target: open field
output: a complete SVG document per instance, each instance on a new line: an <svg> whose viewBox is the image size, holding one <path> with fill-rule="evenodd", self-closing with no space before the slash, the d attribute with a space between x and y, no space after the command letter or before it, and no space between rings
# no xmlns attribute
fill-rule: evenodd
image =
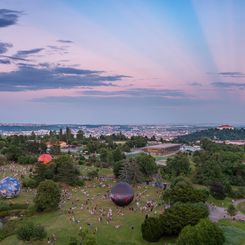
<svg viewBox="0 0 245 245"><path fill-rule="evenodd" d="M226 241L225 240L225 245L245 245L245 223L243 222L234 221L228 220L220 220L219 223L221 227L224 232L225 237Z"/></svg>
<svg viewBox="0 0 245 245"><path fill-rule="evenodd" d="M98 180L91 181L87 181L85 187L71 187L65 186L63 187L69 195L63 198L60 211L40 214L25 219L29 219L36 223L44 225L50 235L55 234L57 238L56 244L67 245L71 236L77 237L80 227L89 227L93 230L97 230L96 234L97 240L99 245L117 244L138 245L150 244L142 239L140 229L141 224L146 214L152 215L161 213L163 210L161 206L161 190L154 187L143 185L134 186L135 194L135 200L127 207L123 208L119 208L112 203L108 196L110 190L115 181L108 178L102 181ZM23 203L28 202L31 204L36 191L28 191L24 188L17 198L10 200L3 200L7 202ZM98 214L90 214L94 208L98 209L103 208L106 214L111 208L113 214L112 221L108 224L105 217L100 223ZM15 235L13 235L0 242L5 245L22 244L22 242L18 241ZM157 206L151 212L150 209L142 211L139 209L145 206L147 201L153 201ZM112 176L112 169L101 169L99 174L107 177ZM93 167L81 166L81 170L85 173L95 168ZM47 244L47 240L42 242L35 242L31 244ZM163 240L153 244L163 244ZM18 166L19 171L21 170L22 166ZM72 214L67 213L72 209ZM86 201L89 204L85 205Z"/></svg>

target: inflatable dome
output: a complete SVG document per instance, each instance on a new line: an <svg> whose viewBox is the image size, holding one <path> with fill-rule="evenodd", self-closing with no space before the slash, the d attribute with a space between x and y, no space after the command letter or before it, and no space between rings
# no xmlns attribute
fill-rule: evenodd
<svg viewBox="0 0 245 245"><path fill-rule="evenodd" d="M6 198L11 198L15 197L19 194L21 187L21 186L20 182L16 179L12 177L6 177L0 181L0 196Z"/></svg>
<svg viewBox="0 0 245 245"><path fill-rule="evenodd" d="M128 183L124 182L120 182L116 184L112 187L111 194L110 196L112 200L116 205L121 206L126 206L131 203L134 197L134 193L133 189Z"/></svg>
<svg viewBox="0 0 245 245"><path fill-rule="evenodd" d="M39 156L38 161L39 162L44 163L42 164L47 164L52 161L53 158L52 157L50 154L43 154Z"/></svg>

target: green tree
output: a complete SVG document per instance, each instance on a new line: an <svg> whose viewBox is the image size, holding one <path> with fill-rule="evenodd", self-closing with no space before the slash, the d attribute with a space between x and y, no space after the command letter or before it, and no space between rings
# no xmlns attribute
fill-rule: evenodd
<svg viewBox="0 0 245 245"><path fill-rule="evenodd" d="M51 180L46 180L42 182L41 182L38 187L37 189L37 193L34 199L34 203L37 210L38 211L42 212L43 211L50 210L54 210L58 208L61 197L61 193L60 189L56 183Z"/></svg>
<svg viewBox="0 0 245 245"><path fill-rule="evenodd" d="M164 191L163 195L163 199L167 202L171 202L169 203L173 204L177 202L184 202L182 203L190 202L194 203L201 202L206 202L208 198L209 194L208 191L204 190L195 189L191 186L188 186L176 185Z"/></svg>
<svg viewBox="0 0 245 245"><path fill-rule="evenodd" d="M163 235L171 236L174 235L178 235L182 228L188 225L194 225L198 223L200 219L209 217L208 216L208 209L206 205L202 203L180 203L180 202L175 204L175 205L168 209L166 209L164 214L160 216L160 219Z"/></svg>
<svg viewBox="0 0 245 245"><path fill-rule="evenodd" d="M18 159L22 154L23 153L21 148L19 146L13 145L12 144L10 145L6 148L3 151L2 149L2 153L7 157L7 160L12 161L18 161Z"/></svg>
<svg viewBox="0 0 245 245"><path fill-rule="evenodd" d="M113 152L112 154L113 156L113 161L116 162L120 161L121 160L125 159L125 156L122 152L118 146Z"/></svg>
<svg viewBox="0 0 245 245"><path fill-rule="evenodd" d="M78 179L79 174L79 170L78 169L74 164L72 158L68 155L63 155L56 159L55 160L55 173L54 180L57 181L63 182L72 185L76 185L79 181L79 177Z"/></svg>
<svg viewBox="0 0 245 245"><path fill-rule="evenodd" d="M213 182L210 186L210 192L212 196L216 199L222 200L225 199L226 195L225 191L225 187L224 187L223 183L219 182Z"/></svg>
<svg viewBox="0 0 245 245"><path fill-rule="evenodd" d="M37 163L35 169L34 174L33 172L33 177L37 183L41 183L40 182L45 180L46 179L54 179L55 171L55 164L51 163L46 165L47 164Z"/></svg>
<svg viewBox="0 0 245 245"><path fill-rule="evenodd" d="M118 178L120 176L120 172L121 172L124 166L125 161L118 161L120 162L115 162L113 165L113 172L116 178Z"/></svg>
<svg viewBox="0 0 245 245"><path fill-rule="evenodd" d="M146 218L141 228L143 238L149 241L157 241L162 236L173 236L178 235L183 228L188 225L195 225L202 219L208 217L208 209L206 205L202 203L194 203L196 204L188 203L183 203L179 202L174 205L170 208L166 209L164 213L157 218Z"/></svg>
<svg viewBox="0 0 245 245"><path fill-rule="evenodd" d="M134 184L143 182L145 179L140 169L140 167L138 163L135 158L130 158L125 161L123 166L122 169L118 172L120 172L119 175L120 180L131 184Z"/></svg>
<svg viewBox="0 0 245 245"><path fill-rule="evenodd" d="M145 154L141 154L136 157L136 161L137 161L140 167L141 172L143 173L146 178L150 177L157 172L157 166L155 160L155 158L149 155Z"/></svg>
<svg viewBox="0 0 245 245"><path fill-rule="evenodd" d="M168 175L170 177L176 177L182 175L187 175L189 174L191 169L190 166L190 161L187 154L180 153L175 156L175 157L167 159L167 164L164 168L164 173Z"/></svg>
<svg viewBox="0 0 245 245"><path fill-rule="evenodd" d="M78 141L82 141L84 138L84 132L82 130L78 130L76 137Z"/></svg>

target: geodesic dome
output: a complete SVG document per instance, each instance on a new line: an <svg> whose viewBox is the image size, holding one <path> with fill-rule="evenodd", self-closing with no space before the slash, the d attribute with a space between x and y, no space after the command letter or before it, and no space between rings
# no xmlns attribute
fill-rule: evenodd
<svg viewBox="0 0 245 245"><path fill-rule="evenodd" d="M21 189L21 183L16 179L12 177L6 177L0 181L0 196L4 198L11 198L16 197L19 193Z"/></svg>
<svg viewBox="0 0 245 245"><path fill-rule="evenodd" d="M43 154L39 156L38 161L39 162L43 164L47 164L52 161L53 158L52 157L50 154Z"/></svg>
<svg viewBox="0 0 245 245"><path fill-rule="evenodd" d="M126 206L131 203L134 197L134 193L133 189L128 183L124 182L120 182L116 184L115 184L112 189L111 192L111 196L110 194L111 199L116 205L121 206Z"/></svg>

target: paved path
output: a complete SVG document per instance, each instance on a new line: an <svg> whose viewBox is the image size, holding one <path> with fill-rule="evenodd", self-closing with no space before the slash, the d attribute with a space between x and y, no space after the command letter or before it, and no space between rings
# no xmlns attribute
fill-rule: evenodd
<svg viewBox="0 0 245 245"><path fill-rule="evenodd" d="M238 211L236 215L232 217L227 213L227 209L222 207L220 207L210 204L208 204L209 210L209 218L214 222L216 222L222 219L228 219L233 220L244 221L245 223L245 215ZM239 199L233 202L233 203L235 207L240 203L243 202L245 202L245 199Z"/></svg>

